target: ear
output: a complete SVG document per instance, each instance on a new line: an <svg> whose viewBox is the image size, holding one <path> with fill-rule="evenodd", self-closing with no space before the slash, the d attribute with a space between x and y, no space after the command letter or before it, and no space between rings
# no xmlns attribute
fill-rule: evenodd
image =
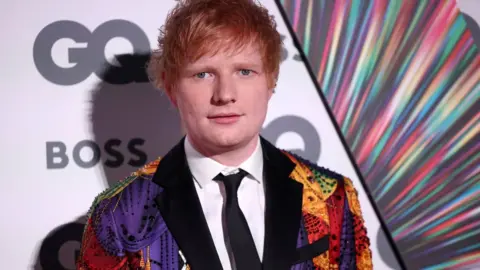
<svg viewBox="0 0 480 270"><path fill-rule="evenodd" d="M268 93L268 99L270 100L272 96L275 92L275 89L277 85L277 83L275 83L272 88L269 88Z"/></svg>
<svg viewBox="0 0 480 270"><path fill-rule="evenodd" d="M275 91L275 89L269 89L268 92L268 100L270 100L272 96Z"/></svg>
<svg viewBox="0 0 480 270"><path fill-rule="evenodd" d="M268 99L269 101L274 93L275 93L275 89L277 85L278 79L278 74L277 76L269 75L270 78L267 84L268 84Z"/></svg>

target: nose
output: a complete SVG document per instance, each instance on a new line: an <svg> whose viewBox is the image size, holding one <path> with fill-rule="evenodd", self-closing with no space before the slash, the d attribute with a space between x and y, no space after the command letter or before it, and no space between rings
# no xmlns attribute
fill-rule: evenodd
<svg viewBox="0 0 480 270"><path fill-rule="evenodd" d="M237 98L237 95L236 86L233 78L226 76L219 76L220 78L216 80L216 83L212 99L213 103L219 105L226 104L232 102L236 102Z"/></svg>

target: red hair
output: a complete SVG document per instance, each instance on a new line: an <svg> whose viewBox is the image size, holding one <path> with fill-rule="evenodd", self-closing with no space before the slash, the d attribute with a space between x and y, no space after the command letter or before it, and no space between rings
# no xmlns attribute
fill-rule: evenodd
<svg viewBox="0 0 480 270"><path fill-rule="evenodd" d="M258 46L262 57L264 68L269 80L269 87L273 88L277 80L281 58L282 42L279 34L276 29L276 24L273 18L265 8L251 0L180 0L174 9L170 12L158 38L158 49L153 51L149 64L149 75L157 88L171 89L174 85L182 68L189 62L193 62L206 55L213 55L221 50L240 50L244 46L253 43Z"/></svg>

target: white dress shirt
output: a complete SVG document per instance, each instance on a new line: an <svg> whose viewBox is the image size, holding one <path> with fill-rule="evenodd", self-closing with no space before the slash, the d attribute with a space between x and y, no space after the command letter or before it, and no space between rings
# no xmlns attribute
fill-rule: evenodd
<svg viewBox="0 0 480 270"><path fill-rule="evenodd" d="M224 205L226 201L226 195L224 186L222 182L213 180L220 172L226 175L235 172L239 167L249 173L242 181L238 190L238 195L239 205L247 221L250 231L252 234L259 257L262 260L264 244L264 219L265 203L263 171L263 158L262 149L259 138L256 148L251 156L239 166L234 168L223 165L210 158L204 156L193 148L187 136L185 140L185 149L187 161L194 179L195 186L215 247L224 270L229 270L233 269L230 261L231 250L228 246L227 235L224 236L224 231L226 227L223 211Z"/></svg>

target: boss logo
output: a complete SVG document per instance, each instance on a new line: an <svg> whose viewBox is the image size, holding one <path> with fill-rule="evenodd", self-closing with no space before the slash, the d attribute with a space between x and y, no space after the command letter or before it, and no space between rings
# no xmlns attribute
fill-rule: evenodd
<svg viewBox="0 0 480 270"><path fill-rule="evenodd" d="M105 22L92 31L82 24L72 21L65 20L63 21L58 21L48 25L40 31L35 40L33 50L33 56L36 67L41 75L50 82L60 85L73 85L81 82L86 79L93 73L106 82L113 84L125 84L135 81L135 76L129 76L129 73L125 72L124 76L109 77L102 74L104 70L119 69L123 69L120 62L120 66L112 65L109 60L105 56L105 51L107 43L114 38L123 38L130 42L133 48L134 54L144 54L150 52L150 45L148 37L140 27L130 21L122 20L113 20ZM65 39L74 40L75 46L64 48L67 60L71 67L62 67L57 64L52 53L52 49L59 41Z"/></svg>
<svg viewBox="0 0 480 270"><path fill-rule="evenodd" d="M54 141L46 142L46 153L47 169L63 169L67 167L72 160L80 168L91 168L97 165L100 161L102 155L107 155L109 158L105 160L103 165L110 168L117 168L123 165L125 162L132 167L139 167L145 164L148 158L146 153L138 147L144 145L145 140L140 138L135 138L126 142L128 154L123 153L119 148L124 143L119 139L110 139L103 145L103 149L95 142L88 140L81 141L75 144L72 150L68 149L66 143L59 141ZM92 153L91 157L86 158L81 156L81 152L86 150Z"/></svg>

